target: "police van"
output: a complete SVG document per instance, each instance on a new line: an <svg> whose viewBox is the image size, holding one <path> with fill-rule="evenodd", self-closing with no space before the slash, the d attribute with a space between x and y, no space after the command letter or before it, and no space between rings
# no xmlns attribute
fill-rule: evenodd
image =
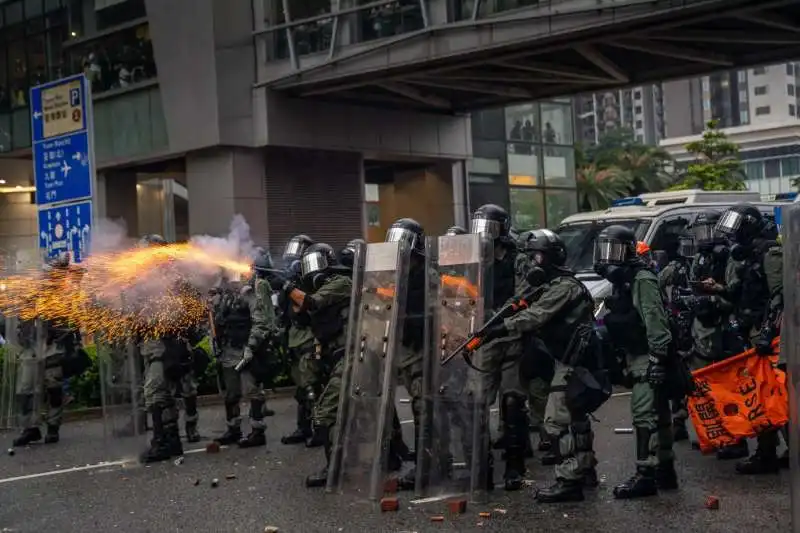
<svg viewBox="0 0 800 533"><path fill-rule="evenodd" d="M568 252L567 265L576 272L577 276L589 289L595 299L597 311L606 296L611 292L611 284L593 271L593 257L595 241L601 231L611 225L623 225L633 230L638 240L647 244L652 251L661 250L673 234L682 234L699 212L709 210L724 211L737 203L746 202L753 204L769 219L774 220L774 212L777 205L789 203L795 199L791 194L777 196L771 201L763 201L759 193L748 191L714 191L687 190L656 193L649 193L617 200L606 210L575 214L564 219L556 230L564 242Z"/></svg>

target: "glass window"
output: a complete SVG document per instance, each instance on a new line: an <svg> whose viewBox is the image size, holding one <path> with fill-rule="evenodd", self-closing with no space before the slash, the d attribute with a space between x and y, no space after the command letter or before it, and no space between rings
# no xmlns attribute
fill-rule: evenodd
<svg viewBox="0 0 800 533"><path fill-rule="evenodd" d="M787 75L792 76L794 75L794 71L795 71L793 63L787 63L786 67L786 71Z"/></svg>
<svg viewBox="0 0 800 533"><path fill-rule="evenodd" d="M513 141L522 141L527 143L540 142L539 133L540 128L539 119L538 104L527 104L523 105L509 107L505 109L505 116L506 138Z"/></svg>
<svg viewBox="0 0 800 533"><path fill-rule="evenodd" d="M795 106L794 104L790 104L788 105L789 111L789 115L791 116L795 116Z"/></svg>
<svg viewBox="0 0 800 533"><path fill-rule="evenodd" d="M93 92L98 93L113 89L124 88L156 76L156 68L148 26L146 24L133 28L129 28L69 49L69 74L84 72L91 83Z"/></svg>
<svg viewBox="0 0 800 533"><path fill-rule="evenodd" d="M11 108L27 106L27 94L29 87L27 81L27 70L24 41L20 39L8 43L9 82L9 86L11 93Z"/></svg>
<svg viewBox="0 0 800 533"><path fill-rule="evenodd" d="M510 212L513 226L520 232L538 228L546 227L544 200L544 190L533 188L516 188L512 187L509 191L510 201Z"/></svg>
<svg viewBox="0 0 800 533"><path fill-rule="evenodd" d="M781 168L780 159L769 159L764 161L764 176L767 178L777 178L781 176Z"/></svg>
<svg viewBox="0 0 800 533"><path fill-rule="evenodd" d="M634 111L636 114L640 114L643 112L642 107L643 106L635 106Z"/></svg>
<svg viewBox="0 0 800 533"><path fill-rule="evenodd" d="M564 147L546 146L544 149L544 172L545 182L547 187L569 187L573 188L576 186L575 151L573 147Z"/></svg>
<svg viewBox="0 0 800 533"><path fill-rule="evenodd" d="M470 176L469 193L470 210L473 211L481 206L489 203L504 206L509 205L509 189L506 183L497 184L490 181L488 182L477 180L473 181L472 176Z"/></svg>
<svg viewBox="0 0 800 533"><path fill-rule="evenodd" d="M48 71L48 80L54 80L64 77L64 55L62 47L62 43L66 40L66 27L63 26L50 29L45 35L46 40L45 44L46 48Z"/></svg>
<svg viewBox="0 0 800 533"><path fill-rule="evenodd" d="M765 86L756 86L754 89L754 94L758 96L759 95L766 95L768 92L768 86L764 85Z"/></svg>
<svg viewBox="0 0 800 533"><path fill-rule="evenodd" d="M641 100L642 96L641 91L637 90L634 93L634 99L637 100Z"/></svg>
<svg viewBox="0 0 800 533"><path fill-rule="evenodd" d="M739 93L739 97L740 105L746 103L748 100L748 93L746 89L740 89Z"/></svg>
<svg viewBox="0 0 800 533"><path fill-rule="evenodd" d="M761 107L756 107L755 113L757 117L758 116L766 115L770 114L771 110L770 106L759 106Z"/></svg>
<svg viewBox="0 0 800 533"><path fill-rule="evenodd" d="M781 171L782 177L794 177L800 175L800 156L789 156L781 159Z"/></svg>
<svg viewBox="0 0 800 533"><path fill-rule="evenodd" d="M46 14L51 12L60 10L62 7L62 0L44 0L44 10Z"/></svg>
<svg viewBox="0 0 800 533"><path fill-rule="evenodd" d="M740 112L740 124L745 125L749 123L749 112L745 110L741 111Z"/></svg>
<svg viewBox="0 0 800 533"><path fill-rule="evenodd" d="M561 104L541 103L541 134L543 143L548 144L574 145L573 134L572 111L571 106Z"/></svg>
<svg viewBox="0 0 800 533"><path fill-rule="evenodd" d="M753 74L756 75L761 75L766 74L766 68L764 67L757 67L753 69Z"/></svg>
<svg viewBox="0 0 800 533"><path fill-rule="evenodd" d="M745 83L747 80L746 75L747 77L746 71L741 70L737 72L737 78L739 83Z"/></svg>
<svg viewBox="0 0 800 533"><path fill-rule="evenodd" d="M97 31L102 31L106 29L115 27L146 16L145 0L127 0L120 2L106 1L107 6L99 9L95 6L96 27Z"/></svg>
<svg viewBox="0 0 800 533"><path fill-rule="evenodd" d="M763 161L750 161L744 163L744 170L746 175L748 179L753 180L759 180L764 178L764 166Z"/></svg>
<svg viewBox="0 0 800 533"><path fill-rule="evenodd" d="M473 139L478 139L501 140L505 138L504 125L504 113L502 109L490 109L471 114L471 126Z"/></svg>
<svg viewBox="0 0 800 533"><path fill-rule="evenodd" d="M787 94L791 96L794 96L795 94L795 86L792 84L787 84Z"/></svg>
<svg viewBox="0 0 800 533"><path fill-rule="evenodd" d="M711 103L709 99L704 99L703 102L703 106L704 110L708 110L707 111L711 109Z"/></svg>
<svg viewBox="0 0 800 533"><path fill-rule="evenodd" d="M333 17L317 18L313 20L306 20L331 13L333 3L329 0L295 0L289 3L289 17L291 21L308 21L292 28L297 55L305 55L328 50L332 37Z"/></svg>
<svg viewBox="0 0 800 533"><path fill-rule="evenodd" d="M5 21L5 25L8 26L19 23L23 21L23 6L22 1L19 0L6 4L4 10Z"/></svg>
<svg viewBox="0 0 800 533"><path fill-rule="evenodd" d="M30 86L39 85L47 81L47 65L45 47L45 34L40 34L32 37L28 37L26 42L27 62L27 67L29 75L29 82Z"/></svg>
<svg viewBox="0 0 800 533"><path fill-rule="evenodd" d="M556 228L566 217L578 212L577 199L577 192L574 190L546 190L546 222L548 228Z"/></svg>
<svg viewBox="0 0 800 533"><path fill-rule="evenodd" d="M352 42L364 42L389 37L421 29L425 26L419 0L397 0L391 1L387 0L384 4L365 8L347 17L350 22L348 25L353 28L353 33L350 37ZM364 5L375 4L375 0L357 0L357 5Z"/></svg>
<svg viewBox="0 0 800 533"><path fill-rule="evenodd" d="M509 184L521 186L536 186L542 184L541 155L541 147L526 144L520 146L513 143L508 144L508 164ZM521 153L514 151L520 147L524 149Z"/></svg>
<svg viewBox="0 0 800 533"><path fill-rule="evenodd" d="M641 120L636 120L636 121L635 125L636 129L642 129L643 127L643 121Z"/></svg>
<svg viewBox="0 0 800 533"><path fill-rule="evenodd" d="M24 10L25 18L29 20L30 19L42 16L43 12L43 0L24 0Z"/></svg>
<svg viewBox="0 0 800 533"><path fill-rule="evenodd" d="M505 161L507 148L505 142L499 141L473 141L473 157L479 157L491 158Z"/></svg>

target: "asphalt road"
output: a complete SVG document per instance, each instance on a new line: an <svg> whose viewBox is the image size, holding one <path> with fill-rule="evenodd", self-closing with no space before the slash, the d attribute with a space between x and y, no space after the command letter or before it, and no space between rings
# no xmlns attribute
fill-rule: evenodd
<svg viewBox="0 0 800 533"><path fill-rule="evenodd" d="M597 414L601 422L595 427L601 484L582 504L541 505L532 500L536 487L550 483L553 468L543 467L534 459L530 461L530 487L514 494L495 490L488 505L470 505L464 515L448 517L446 502L414 504L412 495L400 494L400 511L382 514L374 504L347 496L307 490L303 485L304 476L323 464L322 450L280 445L279 436L293 429L294 405L290 398L271 401L278 414L269 420L269 446L255 450L224 449L218 454L206 454L204 444L188 445L183 464L167 463L144 467L132 463L139 443L106 445L100 421L76 422L63 427L61 442L53 446L35 445L0 456L0 532L29 532L56 531L63 533L92 531L129 533L204 532L263 532L266 526L275 526L282 532L473 532L571 531L575 532L676 531L683 533L786 532L790 530L789 474L745 479L734 474L733 464L702 456L683 442L677 450L682 490L639 501L623 502L612 500L611 487L632 473L633 441L631 435L615 435L612 428L629 426L628 397L615 397ZM221 407L201 412L201 431L211 438L223 429ZM719 510L705 509L705 500L710 494L719 498ZM411 417L405 404L400 415L406 421ZM436 515L445 515L443 522L430 521ZM490 518L480 518L479 512L491 512ZM219 479L219 487L210 487L213 478ZM413 426L406 422L404 428L408 434ZM10 433L0 437L10 443Z"/></svg>

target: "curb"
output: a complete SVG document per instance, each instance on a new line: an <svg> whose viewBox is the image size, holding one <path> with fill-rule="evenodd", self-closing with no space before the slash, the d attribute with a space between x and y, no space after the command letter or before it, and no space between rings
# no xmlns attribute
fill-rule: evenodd
<svg viewBox="0 0 800 533"><path fill-rule="evenodd" d="M80 408L72 410L66 410L63 415L63 419L64 423L97 419L102 417L102 407L90 407L88 408ZM222 393L217 394L198 396L198 407L210 407L219 406L224 404L224 397ZM268 399L286 398L294 396L295 390L294 386L269 389L264 389Z"/></svg>

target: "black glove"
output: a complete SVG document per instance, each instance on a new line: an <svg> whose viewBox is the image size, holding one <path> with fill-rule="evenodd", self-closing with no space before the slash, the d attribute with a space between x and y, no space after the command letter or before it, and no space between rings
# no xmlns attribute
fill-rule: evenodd
<svg viewBox="0 0 800 533"><path fill-rule="evenodd" d="M667 370L661 358L660 358L652 354L649 357L649 362L646 373L646 379L651 385L658 386L663 384L666 380L667 374Z"/></svg>
<svg viewBox="0 0 800 533"><path fill-rule="evenodd" d="M773 350L771 341L764 336L760 336L755 342L754 346L757 354L763 356L768 356L773 355L774 351Z"/></svg>
<svg viewBox="0 0 800 533"><path fill-rule="evenodd" d="M480 337L483 345L493 340L507 336L510 333L503 322L490 326L484 330Z"/></svg>

